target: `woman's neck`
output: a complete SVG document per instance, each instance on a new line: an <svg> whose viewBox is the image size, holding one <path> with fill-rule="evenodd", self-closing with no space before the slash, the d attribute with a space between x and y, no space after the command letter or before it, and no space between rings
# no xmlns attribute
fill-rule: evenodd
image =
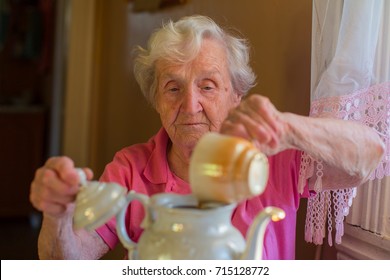
<svg viewBox="0 0 390 280"><path fill-rule="evenodd" d="M168 148L168 163L171 170L176 176L187 182L189 182L189 166L190 158L192 150L190 149L182 149L178 148L173 145L170 145L172 146Z"/></svg>

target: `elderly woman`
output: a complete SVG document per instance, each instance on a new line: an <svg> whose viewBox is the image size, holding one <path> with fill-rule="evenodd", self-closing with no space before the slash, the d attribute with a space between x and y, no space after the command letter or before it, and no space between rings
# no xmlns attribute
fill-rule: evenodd
<svg viewBox="0 0 390 280"><path fill-rule="evenodd" d="M306 196L313 187L310 180L301 195L297 188L301 150L323 161L325 168L330 168L336 176L323 178L323 186L349 187L363 183L376 166L383 154L383 145L378 136L369 128L352 123L327 119L315 119L277 111L267 98L259 95L253 95L241 102L242 98L255 84L255 76L249 65L248 47L245 40L230 35L207 17L193 16L184 18L176 22L169 22L153 34L146 50L140 48L135 64L135 74L144 95L160 115L163 128L146 143L130 146L119 151L107 166L100 180L116 182L128 189L149 195L164 192L184 194L190 193L189 178L189 160L194 147L201 136L210 130L256 140L260 148L269 156L270 176L266 190L262 195L239 204L232 217L232 222L244 235L256 214L268 205L279 206L287 212L286 220L270 225L265 237L263 257L267 259L293 259L295 255L295 234L296 214L301 196ZM98 259L118 243L114 219L95 231L74 230L72 226L73 204L78 188L79 179L71 159L64 157L50 158L43 167L38 170L31 186L31 201L36 208L42 211L44 217L39 239L39 258ZM127 211L128 231L132 240L137 240L142 232L140 225L144 215L139 204L133 202ZM92 179L92 172L87 168L88 179Z"/></svg>

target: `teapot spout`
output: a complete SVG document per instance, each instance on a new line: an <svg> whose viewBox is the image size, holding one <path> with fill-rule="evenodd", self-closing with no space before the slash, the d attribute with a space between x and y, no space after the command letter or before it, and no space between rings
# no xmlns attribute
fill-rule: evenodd
<svg viewBox="0 0 390 280"><path fill-rule="evenodd" d="M241 259L246 260L258 260L262 258L263 246L263 241L266 228L270 221L271 220L275 222L279 221L285 218L285 213L282 209L275 207L266 207L255 219L248 232L246 248L241 257Z"/></svg>

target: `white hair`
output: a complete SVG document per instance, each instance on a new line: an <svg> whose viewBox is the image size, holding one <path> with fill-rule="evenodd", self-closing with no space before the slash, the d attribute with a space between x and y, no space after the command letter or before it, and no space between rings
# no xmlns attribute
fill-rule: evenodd
<svg viewBox="0 0 390 280"><path fill-rule="evenodd" d="M249 90L255 85L256 76L249 64L249 46L247 40L230 34L219 26L211 19L211 18L204 16L196 15L183 18L176 22L170 20L150 36L147 49L138 46L136 50L138 55L135 59L134 70L135 77L146 99L154 106L157 83L155 68L156 61L162 59L179 63L184 63L190 61L195 58L200 51L203 39L208 38L218 41L226 48L227 54L229 71L231 78L233 89L242 96L246 95Z"/></svg>

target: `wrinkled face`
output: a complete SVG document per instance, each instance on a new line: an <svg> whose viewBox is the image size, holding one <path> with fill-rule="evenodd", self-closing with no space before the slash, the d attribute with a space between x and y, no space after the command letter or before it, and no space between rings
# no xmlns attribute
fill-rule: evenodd
<svg viewBox="0 0 390 280"><path fill-rule="evenodd" d="M229 110L238 105L241 98L233 90L228 69L225 49L215 41L206 38L203 42L201 50L198 56L190 62L185 64L174 64L170 62L162 60L157 62L156 66L157 80L156 109L160 116L163 126L166 130L174 146L183 149L192 149L203 134L210 131L219 131L222 122L227 116Z"/></svg>

